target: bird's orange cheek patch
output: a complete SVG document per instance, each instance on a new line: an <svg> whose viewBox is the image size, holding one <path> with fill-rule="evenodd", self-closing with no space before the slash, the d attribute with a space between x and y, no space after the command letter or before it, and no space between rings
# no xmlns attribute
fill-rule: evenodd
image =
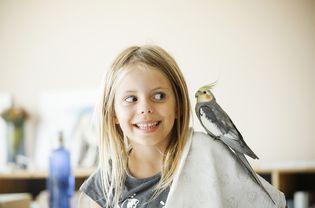
<svg viewBox="0 0 315 208"><path fill-rule="evenodd" d="M206 95L206 98L209 100L213 99L212 98L212 96L208 95Z"/></svg>

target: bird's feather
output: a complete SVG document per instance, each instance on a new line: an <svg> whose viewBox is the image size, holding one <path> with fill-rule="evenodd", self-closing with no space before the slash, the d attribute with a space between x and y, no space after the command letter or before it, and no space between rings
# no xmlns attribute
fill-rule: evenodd
<svg viewBox="0 0 315 208"><path fill-rule="evenodd" d="M215 123L210 121L209 120L206 115L203 111L202 107L200 110L200 120L203 125L213 134L216 136L220 136L222 135L221 131Z"/></svg>
<svg viewBox="0 0 315 208"><path fill-rule="evenodd" d="M247 160L244 154L248 155L254 159L259 159L256 155L248 146L244 140L241 134L236 127L233 122L225 111L221 107L216 101L216 100L210 91L201 90L196 93L197 99L197 103L195 107L195 111L198 118L201 124L209 135L216 139L218 139L228 147L234 154L237 159L245 168L249 173L249 175L253 178L254 182L258 184L269 197L275 203L274 201L259 179ZM207 96L202 99L197 96L203 96L205 92L213 99L207 100Z"/></svg>
<svg viewBox="0 0 315 208"><path fill-rule="evenodd" d="M249 163L244 154L237 152L235 152L235 155L242 165L244 165L247 170L248 171L250 175L253 179L263 190L273 202L275 205L275 202L269 193L265 188L257 176L255 172Z"/></svg>
<svg viewBox="0 0 315 208"><path fill-rule="evenodd" d="M254 159L258 159L257 155L251 150L245 142L242 136L230 118L220 106L214 101L201 104L198 108L200 109L198 113L200 116L200 121L205 128L210 127L208 130L217 137L221 138L223 142L236 151L241 152L253 158Z"/></svg>

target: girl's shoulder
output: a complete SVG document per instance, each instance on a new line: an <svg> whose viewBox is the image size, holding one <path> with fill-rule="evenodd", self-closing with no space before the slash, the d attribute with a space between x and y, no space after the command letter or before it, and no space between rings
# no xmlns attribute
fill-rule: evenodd
<svg viewBox="0 0 315 208"><path fill-rule="evenodd" d="M81 184L80 191L83 192L85 194L101 206L105 204L104 196L101 194L103 193L102 189L102 185L100 169L98 168L88 177L87 181L86 179L82 185Z"/></svg>
<svg viewBox="0 0 315 208"><path fill-rule="evenodd" d="M191 135L192 145L192 146L196 146L199 148L206 148L208 151L210 147L210 150L226 150L226 145L225 145L219 140L214 138L207 134L203 132L197 131L193 131Z"/></svg>
<svg viewBox="0 0 315 208"><path fill-rule="evenodd" d="M233 160L235 159L232 150L229 149L229 147L219 140L214 138L207 134L203 132L193 131L190 137L190 149L188 154L190 157L207 158L212 158L212 163L216 163L221 164L222 160L226 160L229 158Z"/></svg>

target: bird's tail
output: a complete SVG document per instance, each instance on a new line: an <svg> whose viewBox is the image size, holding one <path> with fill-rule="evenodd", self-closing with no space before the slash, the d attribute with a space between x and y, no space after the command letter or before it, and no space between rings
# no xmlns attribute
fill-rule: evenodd
<svg viewBox="0 0 315 208"><path fill-rule="evenodd" d="M257 175L247 160L244 154L237 152L235 152L236 157L240 160L240 161L246 168L254 180L263 190L269 197L272 201L275 205L276 204L275 202L269 193L265 188L258 177L257 176Z"/></svg>

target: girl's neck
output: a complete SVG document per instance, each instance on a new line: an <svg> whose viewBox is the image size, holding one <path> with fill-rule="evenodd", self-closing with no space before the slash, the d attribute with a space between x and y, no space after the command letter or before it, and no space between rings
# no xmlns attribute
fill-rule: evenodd
<svg viewBox="0 0 315 208"><path fill-rule="evenodd" d="M142 147L134 146L129 155L128 160L128 168L130 173L133 177L140 178L147 178L157 174L157 173L161 172L162 163L163 159L163 154L164 150L162 151L160 150L156 147Z"/></svg>

